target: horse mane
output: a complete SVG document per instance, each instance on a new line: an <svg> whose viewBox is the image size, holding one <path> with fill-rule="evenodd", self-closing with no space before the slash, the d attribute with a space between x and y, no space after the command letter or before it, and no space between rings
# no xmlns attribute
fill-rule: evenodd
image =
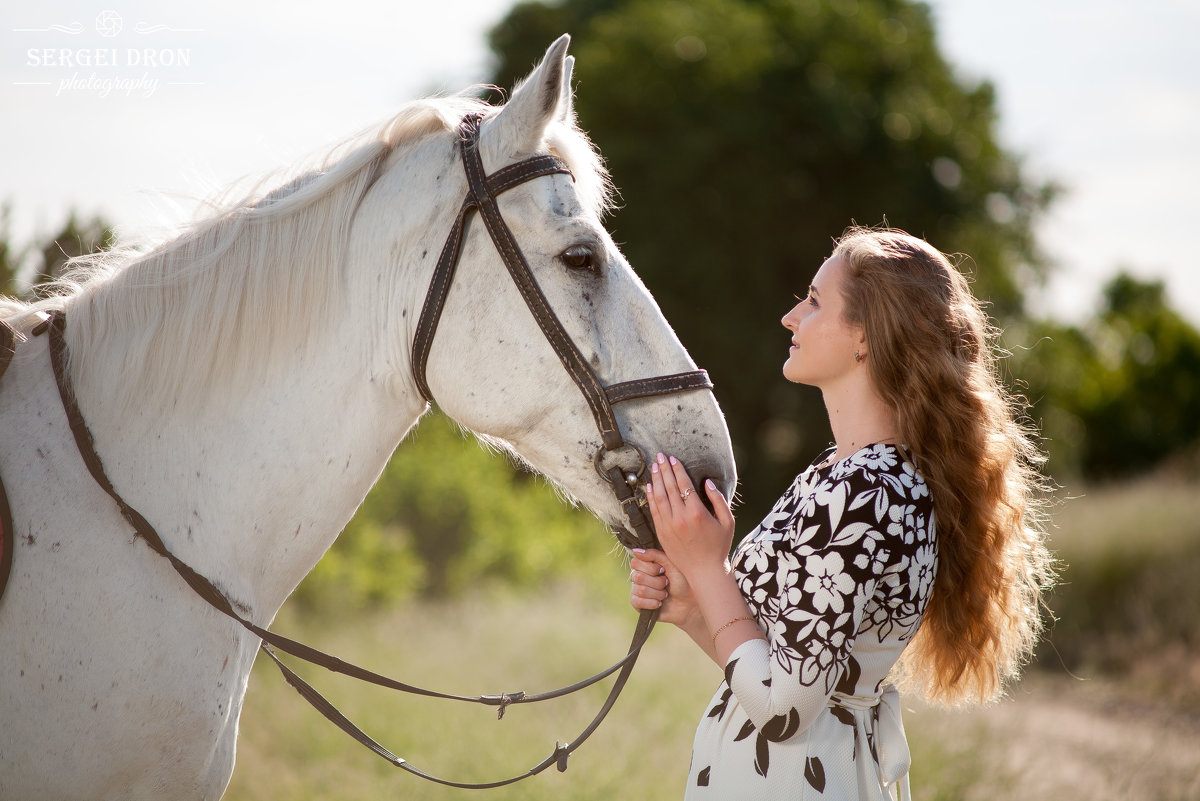
<svg viewBox="0 0 1200 801"><path fill-rule="evenodd" d="M499 111L466 94L410 102L388 121L349 138L318 158L315 165L262 181L241 200L215 203L215 211L157 245L120 248L74 259L41 299L30 304L0 295L0 318L27 329L38 314L60 309L67 313L71 376L78 389L104 397L118 415L134 408L153 413L230 397L320 332L329 313L340 300L344 255L356 209L393 152L454 128L465 113ZM599 215L608 208L610 193L607 173L587 137L570 119L547 130L547 143L574 171L581 200Z"/></svg>

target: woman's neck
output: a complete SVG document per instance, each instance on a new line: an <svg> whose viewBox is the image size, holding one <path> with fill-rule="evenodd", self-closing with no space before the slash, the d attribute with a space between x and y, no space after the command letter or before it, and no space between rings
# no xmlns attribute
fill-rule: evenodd
<svg viewBox="0 0 1200 801"><path fill-rule="evenodd" d="M872 389L859 386L846 388L843 392L822 391L835 443L837 447L831 461L841 461L867 445L878 443L899 444L899 426L894 409L880 398Z"/></svg>

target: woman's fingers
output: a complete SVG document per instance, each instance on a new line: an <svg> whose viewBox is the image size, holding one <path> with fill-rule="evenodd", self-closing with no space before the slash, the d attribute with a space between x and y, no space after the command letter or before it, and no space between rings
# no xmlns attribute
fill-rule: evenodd
<svg viewBox="0 0 1200 801"><path fill-rule="evenodd" d="M630 579L631 583L630 598L631 605L638 609L658 609L669 596L668 581L663 566L654 560L662 554L657 551L635 551L631 556L631 566Z"/></svg>
<svg viewBox="0 0 1200 801"><path fill-rule="evenodd" d="M678 462L672 456L669 461L665 455L659 452L655 463L652 467L652 476L657 470L657 475L661 482L666 501L674 510L678 506L680 490L672 462Z"/></svg>
<svg viewBox="0 0 1200 801"><path fill-rule="evenodd" d="M659 452L651 468L651 484L653 499L658 505L660 513L669 510L673 514L678 513L685 509L688 501L697 493L683 464L673 456L668 457Z"/></svg>
<svg viewBox="0 0 1200 801"><path fill-rule="evenodd" d="M661 551L653 550L643 550L639 549L632 552L630 562L631 569L652 576L657 576L665 573L665 556Z"/></svg>
<svg viewBox="0 0 1200 801"><path fill-rule="evenodd" d="M686 503L691 496L695 494L695 489L690 478L683 464L673 456L668 458L668 464L670 472L680 497L681 503Z"/></svg>
<svg viewBox="0 0 1200 801"><path fill-rule="evenodd" d="M642 597L655 599L660 601L665 600L669 593L667 589L667 582L664 577L654 578L647 577L639 573L633 573L631 579L632 593Z"/></svg>
<svg viewBox="0 0 1200 801"><path fill-rule="evenodd" d="M632 607L639 610L649 610L661 608L662 602L643 598L636 595L631 595L630 602Z"/></svg>
<svg viewBox="0 0 1200 801"><path fill-rule="evenodd" d="M656 590L665 590L670 582L664 573L650 573L635 568L630 570L630 581L634 584L639 585Z"/></svg>
<svg viewBox="0 0 1200 801"><path fill-rule="evenodd" d="M713 507L714 515L724 528L732 528L735 524L735 519L728 501L710 478L705 480L704 489Z"/></svg>

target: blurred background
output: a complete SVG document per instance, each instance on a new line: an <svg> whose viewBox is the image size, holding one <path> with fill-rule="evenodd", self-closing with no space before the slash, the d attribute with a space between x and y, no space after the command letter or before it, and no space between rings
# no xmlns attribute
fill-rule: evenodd
<svg viewBox="0 0 1200 801"><path fill-rule="evenodd" d="M819 395L780 378L788 337L778 323L849 222L898 226L956 254L1001 331L1005 376L1030 403L1057 490L1050 542L1062 562L1062 580L1049 601L1055 617L1028 677L1000 705L953 713L911 704L915 798L1200 799L1200 331L1200 272L1192 237L1200 135L1200 59L1188 43L1200 25L1196 0L1015 2L878 0L469 0L439 3L129 3L77 1L0 8L0 288L19 295L55 273L69 256L157 235L203 212L203 199L243 176L268 172L394 113L405 100L482 83L511 88L561 32L572 33L579 121L606 157L622 202L606 223L699 364L710 370L733 435L740 473L738 534L747 533L793 476L831 440ZM626 606L625 567L600 526L433 415L398 452L355 520L285 609L279 628L337 646L407 680L475 694L514 688L486 683L571 681L617 658L633 618ZM503 798L677 798L681 793L693 727L720 675L672 631L657 633L615 714L563 775L540 777ZM373 763L268 674L255 676L248 699L231 798L459 798ZM503 722L333 683L330 695L368 718L385 742L423 768L483 780L525 769L590 719L590 709L512 710Z"/></svg>

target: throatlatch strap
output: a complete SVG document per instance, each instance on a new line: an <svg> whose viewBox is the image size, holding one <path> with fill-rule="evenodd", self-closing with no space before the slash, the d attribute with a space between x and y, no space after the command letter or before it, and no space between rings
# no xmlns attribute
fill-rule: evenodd
<svg viewBox="0 0 1200 801"><path fill-rule="evenodd" d="M0 478L0 600L2 600L11 570L14 552L14 537L11 510L1 476Z"/></svg>
<svg viewBox="0 0 1200 801"><path fill-rule="evenodd" d="M11 511L1 476L0 478L0 599L2 599L12 565L14 533L12 523ZM0 319L0 380L7 369L15 352L17 342L23 338L4 321Z"/></svg>
<svg viewBox="0 0 1200 801"><path fill-rule="evenodd" d="M10 363L12 358L15 354L16 346L17 342L23 338L6 322L0 319L0 378L2 378Z"/></svg>

